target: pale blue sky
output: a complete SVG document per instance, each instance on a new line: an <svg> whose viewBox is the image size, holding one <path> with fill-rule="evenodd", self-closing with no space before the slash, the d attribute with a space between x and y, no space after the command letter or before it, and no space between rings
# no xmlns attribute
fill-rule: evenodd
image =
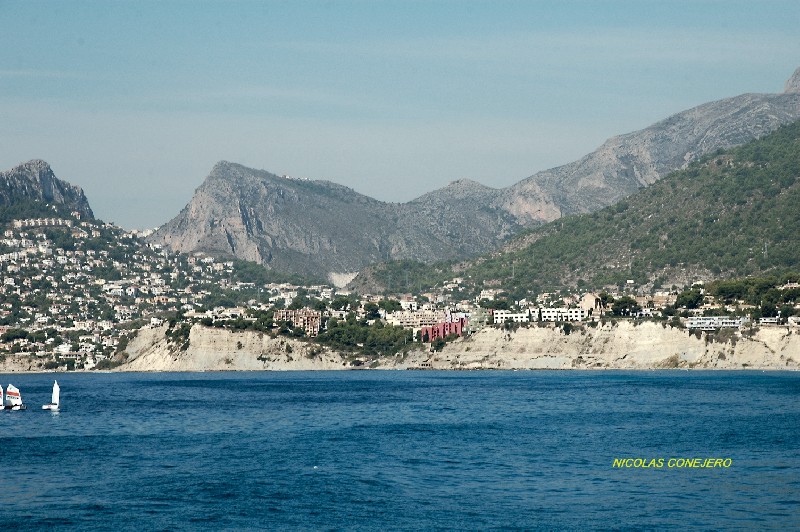
<svg viewBox="0 0 800 532"><path fill-rule="evenodd" d="M800 62L800 6L799 1L608 1L570 2L436 1L218 2L0 1L0 170L36 157L48 161L58 176L83 187L98 217L129 227L152 227L168 221L186 204L215 162L223 159L280 174L335 181L382 200L403 202L460 178L471 178L493 187L505 187L538 171L572 161L596 148L608 137L642 128L675 112L709 101L748 92L778 92Z"/></svg>

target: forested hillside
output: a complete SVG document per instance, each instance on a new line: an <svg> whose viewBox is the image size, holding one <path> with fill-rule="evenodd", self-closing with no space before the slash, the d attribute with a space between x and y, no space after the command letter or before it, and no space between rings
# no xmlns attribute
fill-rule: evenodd
<svg viewBox="0 0 800 532"><path fill-rule="evenodd" d="M453 276L466 277L476 289L488 284L518 295L573 286L598 288L634 280L637 286L655 287L682 284L701 279L720 279L779 273L800 268L800 121L783 127L770 135L746 145L726 151L720 151L672 174L616 204L591 214L566 217L521 234L498 251L468 263L455 266L452 272L408 265L377 265L368 272L374 286L406 285L423 287Z"/></svg>
<svg viewBox="0 0 800 532"><path fill-rule="evenodd" d="M591 214L564 218L523 235L501 251L470 264L464 272L475 280L493 279L510 289L535 287L545 289L578 284L592 286L620 284L631 278L638 284L664 284L683 277L716 278L736 277L795 269L800 263L800 127L800 121L781 128L771 135L741 147L707 157L612 206Z"/></svg>

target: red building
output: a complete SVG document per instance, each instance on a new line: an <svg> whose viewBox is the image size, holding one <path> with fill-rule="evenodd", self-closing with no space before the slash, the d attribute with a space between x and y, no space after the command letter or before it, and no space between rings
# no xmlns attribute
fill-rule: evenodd
<svg viewBox="0 0 800 532"><path fill-rule="evenodd" d="M455 320L446 322L438 323L434 325L421 327L420 332L420 336L423 342L432 342L439 338L443 338L449 335L454 334L458 336L463 336L463 331L467 328L468 318L460 318Z"/></svg>

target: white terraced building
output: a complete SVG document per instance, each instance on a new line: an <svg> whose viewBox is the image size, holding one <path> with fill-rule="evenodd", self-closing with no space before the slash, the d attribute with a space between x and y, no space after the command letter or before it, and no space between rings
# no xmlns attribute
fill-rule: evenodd
<svg viewBox="0 0 800 532"><path fill-rule="evenodd" d="M539 320L547 322L567 321L572 322L581 321L586 319L590 316L590 311L586 309L576 308L538 308L530 312L528 311L516 313L508 310L493 310L493 323L498 324L504 323L509 320L516 323L525 323Z"/></svg>
<svg viewBox="0 0 800 532"><path fill-rule="evenodd" d="M448 316L446 312L442 311L420 311L416 312L406 311L397 311L386 316L386 319L389 324L406 328L418 328L426 326L430 326L447 321Z"/></svg>
<svg viewBox="0 0 800 532"><path fill-rule="evenodd" d="M590 310L579 308L540 308L541 321L549 322L566 321L574 322L575 321L581 321L585 319L589 316Z"/></svg>
<svg viewBox="0 0 800 532"><path fill-rule="evenodd" d="M517 313L506 310L493 310L493 324L502 324L509 320L516 323L526 323L530 321L530 315L528 311Z"/></svg>
<svg viewBox="0 0 800 532"><path fill-rule="evenodd" d="M696 316L687 319L686 326L689 329L697 329L707 331L712 331L721 328L740 328L750 321L749 318L743 317L735 318L728 316Z"/></svg>

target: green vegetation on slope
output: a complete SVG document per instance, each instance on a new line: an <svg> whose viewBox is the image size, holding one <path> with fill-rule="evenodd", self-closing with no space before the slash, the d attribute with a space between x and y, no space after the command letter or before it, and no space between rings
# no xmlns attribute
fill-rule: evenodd
<svg viewBox="0 0 800 532"><path fill-rule="evenodd" d="M441 284L453 277L452 264L444 262L428 264L412 260L399 260L375 264L366 269L360 276L361 283L356 283L356 289L363 292L396 293L418 293Z"/></svg>
<svg viewBox="0 0 800 532"><path fill-rule="evenodd" d="M614 205L591 214L569 217L547 224L523 236L532 243L509 252L498 252L475 262L463 273L479 284L484 280L497 280L508 292L549 290L566 286L589 286L620 285L630 278L641 284L666 282L677 272L693 272L710 277L727 278L788 271L800 266L800 156L800 123L794 123L747 145L707 157ZM514 242L505 249L514 249Z"/></svg>
<svg viewBox="0 0 800 532"><path fill-rule="evenodd" d="M324 280L312 277L297 274L285 273L269 269L260 264L250 261L233 259L234 279L237 281L262 285L272 283L286 283L309 286L315 284L325 284Z"/></svg>
<svg viewBox="0 0 800 532"><path fill-rule="evenodd" d="M784 283L790 283L797 284L800 279L800 274L794 273L781 276L773 276L726 280L721 280L710 283L706 286L707 293L727 304L742 302L749 305L774 307L783 311L784 306L792 308L800 301L800 287L777 288Z"/></svg>

